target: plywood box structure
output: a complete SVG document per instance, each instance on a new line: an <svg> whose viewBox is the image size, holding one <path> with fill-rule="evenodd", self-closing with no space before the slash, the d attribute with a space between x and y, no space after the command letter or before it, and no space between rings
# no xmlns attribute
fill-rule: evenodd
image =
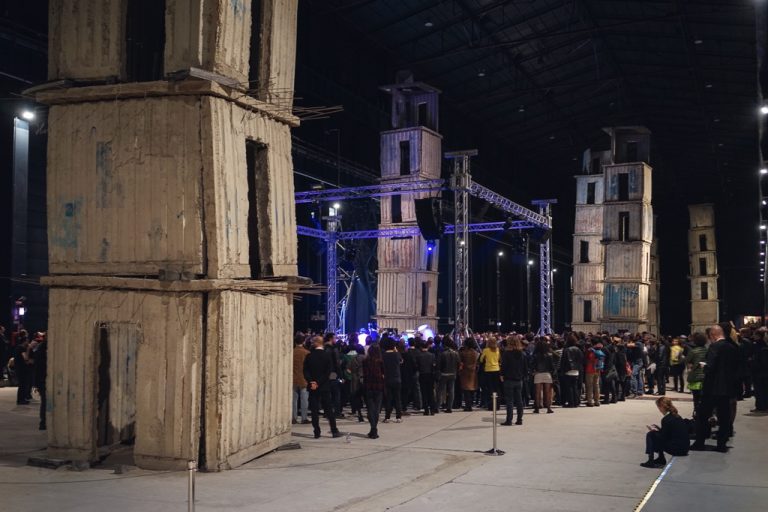
<svg viewBox="0 0 768 512"><path fill-rule="evenodd" d="M119 443L133 443L135 463L147 469L181 469L192 459L208 470L229 469L279 446L290 437L290 341L293 327L292 294L297 291L296 238L290 130L299 120L291 114L297 0L230 1L174 0L150 2L137 21L134 1L59 0L50 3L51 41L49 75L58 87L37 89L38 100L49 104L48 198L50 315L48 434L50 456L94 461ZM148 37L137 48L136 37Z"/></svg>
<svg viewBox="0 0 768 512"><path fill-rule="evenodd" d="M602 315L602 283L604 279L604 248L601 243L603 227L604 181L600 156L596 156L597 162L593 163L591 158L585 158L585 172L598 171L594 174L576 175L576 216L574 232L573 261L573 298L572 329L577 332L597 333L600 329L599 319Z"/></svg>
<svg viewBox="0 0 768 512"><path fill-rule="evenodd" d="M572 330L588 332L625 330L639 332L658 329L658 289L655 281L658 264L652 257L654 240L654 221L652 205L652 171L647 162L650 149L650 133L644 127L617 127L604 129L611 136L611 150L602 152L585 152L582 175L577 176L577 199L574 234L573 317Z"/></svg>
<svg viewBox="0 0 768 512"><path fill-rule="evenodd" d="M690 219L689 240L689 276L691 287L691 333L698 332L704 332L706 328L719 322L718 275L716 254L715 221L714 208L712 204L696 204L688 206Z"/></svg>
<svg viewBox="0 0 768 512"><path fill-rule="evenodd" d="M378 243L377 300L377 321L380 328L393 328L401 331L412 330L426 324L435 330L437 319L437 296L439 243L418 236L401 239L380 239ZM438 90L408 78L399 83L382 87L392 98L392 129L381 133L381 183L404 183L439 178L441 173L442 153L442 137L438 132ZM416 213L414 200L428 198L430 193L388 196L381 199L381 229L417 225Z"/></svg>

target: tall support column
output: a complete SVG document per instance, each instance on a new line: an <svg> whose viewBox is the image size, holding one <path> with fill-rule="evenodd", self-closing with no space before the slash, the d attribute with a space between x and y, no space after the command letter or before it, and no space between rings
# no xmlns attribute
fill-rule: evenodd
<svg viewBox="0 0 768 512"><path fill-rule="evenodd" d="M551 244L551 232L545 236L546 240L540 244L540 263L539 267L540 299L540 326L538 332L539 335L547 335L552 333L551 319L552 317L552 289ZM541 200L533 201L533 204L538 206L540 214L546 216L551 227L551 204L556 204L558 200L552 199Z"/></svg>
<svg viewBox="0 0 768 512"><path fill-rule="evenodd" d="M328 230L326 242L326 280L328 289L326 311L326 332L332 333L336 333L338 328L338 311L337 307L338 297L338 263L337 259L338 221L334 217L330 217L328 221Z"/></svg>
<svg viewBox="0 0 768 512"><path fill-rule="evenodd" d="M454 288L455 292L454 325L454 336L457 340L469 330L469 208L471 179L470 168L470 157L477 155L477 150L469 150L446 153L445 157L453 160L453 167L452 186L454 193L454 249L455 279Z"/></svg>

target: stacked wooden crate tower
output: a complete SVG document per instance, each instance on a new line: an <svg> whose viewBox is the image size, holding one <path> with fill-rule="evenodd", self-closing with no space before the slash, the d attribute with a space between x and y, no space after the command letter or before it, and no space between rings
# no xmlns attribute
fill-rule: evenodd
<svg viewBox="0 0 768 512"><path fill-rule="evenodd" d="M216 471L236 466L286 442L290 434L292 299L296 280L296 234L290 128L299 123L292 113L297 0L115 0L59 0L50 2L50 87L38 88L38 99L49 104L48 221L50 256L50 324L48 435L50 457L94 461L122 443L133 445L135 463L143 468L177 469L196 459L202 467Z"/></svg>

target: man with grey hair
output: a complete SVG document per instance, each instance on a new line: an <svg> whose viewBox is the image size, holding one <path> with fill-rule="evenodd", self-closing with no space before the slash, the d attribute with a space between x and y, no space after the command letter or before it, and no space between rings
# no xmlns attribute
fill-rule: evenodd
<svg viewBox="0 0 768 512"><path fill-rule="evenodd" d="M730 401L735 395L738 361L738 351L734 346L726 341L722 326L714 325L708 329L708 336L711 343L706 356L706 362L702 362L705 373L702 394L702 402L696 418L696 440L691 446L691 450L704 450L708 428L708 423L713 411L716 411L719 426L717 436L717 451L727 452L726 444L731 434L731 410Z"/></svg>

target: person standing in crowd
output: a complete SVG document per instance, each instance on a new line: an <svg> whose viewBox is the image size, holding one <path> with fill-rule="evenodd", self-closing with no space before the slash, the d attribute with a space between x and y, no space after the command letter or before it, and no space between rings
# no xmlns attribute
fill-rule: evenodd
<svg viewBox="0 0 768 512"><path fill-rule="evenodd" d="M751 371L755 400L755 408L749 412L756 413L768 412L768 345L764 328L762 328L754 334L753 349L750 371Z"/></svg>
<svg viewBox="0 0 768 512"><path fill-rule="evenodd" d="M304 334L297 334L294 339L293 358L293 381L292 404L292 423L296 424L300 415L302 424L308 424L308 400L309 394L307 388L307 382L304 376L304 361L309 352L304 347Z"/></svg>
<svg viewBox="0 0 768 512"><path fill-rule="evenodd" d="M401 355L396 349L395 341L388 337L382 338L382 347L385 351L383 355L384 372L385 380L385 416L383 422L388 423L391 417L393 406L395 410L395 422L399 424L402 420L401 389L402 389L401 368L403 361Z"/></svg>
<svg viewBox="0 0 768 512"><path fill-rule="evenodd" d="M378 343L374 343L369 347L367 355L363 362L363 386L364 386L370 431L367 436L372 439L376 439L379 437L377 428L380 414L385 386L384 365L380 347Z"/></svg>
<svg viewBox="0 0 768 512"><path fill-rule="evenodd" d="M403 363L401 367L402 391L401 396L401 402L403 410L406 410L411 403L416 410L420 410L421 406L420 397L417 391L417 375L416 364L414 358L415 353L413 348L407 348L404 340L397 341L397 349L403 359Z"/></svg>
<svg viewBox="0 0 768 512"><path fill-rule="evenodd" d="M646 345L646 354L649 364L648 364L645 372L646 378L646 390L648 394L654 394L654 390L657 378L657 363L658 345L656 340L650 339Z"/></svg>
<svg viewBox="0 0 768 512"><path fill-rule="evenodd" d="M417 368L419 375L419 384L421 392L422 404L425 416L436 414L438 412L435 402L434 386L435 382L434 374L435 370L435 355L429 351L429 343L422 340L416 340L418 351L415 358Z"/></svg>
<svg viewBox="0 0 768 512"><path fill-rule="evenodd" d="M40 340L35 349L33 354L34 366L34 381L40 397L39 418L39 430L46 430L46 417L47 395L46 391L47 369L47 357L48 345L47 336L45 332L40 333Z"/></svg>
<svg viewBox="0 0 768 512"><path fill-rule="evenodd" d="M673 338L670 350L670 372L673 379L673 390L677 392L683 393L685 386L683 376L684 378L685 361L684 348L681 344L679 338Z"/></svg>
<svg viewBox="0 0 768 512"><path fill-rule="evenodd" d="M332 364L332 368L329 383L332 410L336 418L344 418L341 407L341 394L342 376L340 355L338 347L336 344L336 335L333 333L326 333L323 338L324 348L331 358Z"/></svg>
<svg viewBox="0 0 768 512"><path fill-rule="evenodd" d="M500 351L498 347L498 343L495 337L490 337L480 356L479 361L483 366L484 377L485 381L483 387L483 400L490 412L493 409L492 400L493 393L499 393L500 358Z"/></svg>
<svg viewBox="0 0 768 512"><path fill-rule="evenodd" d="M0 380L2 380L7 373L7 368L6 366L10 357L12 357L12 353L10 345L5 333L5 327L2 325L0 325Z"/></svg>
<svg viewBox="0 0 768 512"><path fill-rule="evenodd" d="M506 420L501 424L507 426L512 425L513 407L516 408L517 416L516 425L522 425L523 412L522 389L524 379L528 374L527 361L523 354L523 347L520 338L515 335L507 337L507 344L501 359L501 373L500 378L503 384L506 403Z"/></svg>
<svg viewBox="0 0 768 512"><path fill-rule="evenodd" d="M459 351L460 362L459 377L464 403L464 411L471 412L474 399L474 395L478 387L478 358L477 345L473 337L466 337L464 341L463 345Z"/></svg>
<svg viewBox="0 0 768 512"><path fill-rule="evenodd" d="M604 367L601 373L601 382L600 386L603 391L603 404L613 404L617 402L617 393L618 373L616 367L616 361L617 353L616 348L611 342L610 338L605 336L603 340L603 350L605 354L605 358Z"/></svg>
<svg viewBox="0 0 768 512"><path fill-rule="evenodd" d="M455 350L456 346L452 339L447 338L443 341L445 349L440 353L438 362L439 376L439 381L437 405L444 404L446 413L452 413L452 409L454 400L455 384L457 374L460 363L459 353Z"/></svg>
<svg viewBox="0 0 768 512"><path fill-rule="evenodd" d="M598 338L593 346L587 349L585 360L585 369L586 383L585 381L587 407L600 406L600 376L605 364L605 354L602 349L604 347Z"/></svg>
<svg viewBox="0 0 768 512"><path fill-rule="evenodd" d="M693 400L694 410L693 415L694 419L698 416L702 398L702 392L704 381L704 365L702 365L706 360L707 350L706 346L707 340L706 336L700 332L696 332L692 336L693 347L690 351L687 359L688 369L687 379L688 383L688 387L693 396Z"/></svg>
<svg viewBox="0 0 768 512"><path fill-rule="evenodd" d="M551 348L545 339L536 340L533 358L534 385L535 389L534 406L534 413L538 414L541 407L544 406L549 414L554 412L551 407L552 391L552 374L555 370L554 360Z"/></svg>
<svg viewBox="0 0 768 512"><path fill-rule="evenodd" d="M631 374L631 368L628 369L629 365L626 352L626 347L622 341L621 338L615 337L612 342L616 350L615 366L618 378L617 383L617 401L625 401L628 392L629 378Z"/></svg>
<svg viewBox="0 0 768 512"><path fill-rule="evenodd" d="M738 362L738 350L725 339L723 328L719 325L715 325L709 328L709 338L711 343L704 364L704 379L701 402L696 420L696 440L691 446L691 450L704 450L708 427L708 421L715 409L718 417L717 450L721 452L727 452L727 442L730 436L731 412L730 400L735 397Z"/></svg>
<svg viewBox="0 0 768 512"><path fill-rule="evenodd" d="M646 436L646 453L649 459L640 465L647 468L660 468L667 464L665 452L675 456L684 456L688 454L689 448L689 442L688 427L669 398L661 397L656 400L657 409L664 415L661 422L661 426L655 425L648 426L648 432ZM654 453L658 453L658 457L654 459Z"/></svg>
<svg viewBox="0 0 768 512"><path fill-rule="evenodd" d="M671 355L671 350L666 339L662 338L658 344L656 356L656 366L657 390L656 394L663 397L666 393L667 378L670 373Z"/></svg>
<svg viewBox="0 0 768 512"><path fill-rule="evenodd" d="M627 343L627 357L631 366L630 388L631 390L630 398L642 397L644 393L644 386L642 373L645 367L644 362L645 357L644 350L644 345L641 339L632 340Z"/></svg>
<svg viewBox="0 0 768 512"><path fill-rule="evenodd" d="M566 347L562 353L560 366L562 403L563 407L575 408L579 406L580 400L580 374L583 369L583 354L578 345L578 340L572 332L566 339Z"/></svg>
<svg viewBox="0 0 768 512"><path fill-rule="evenodd" d="M362 362L364 359L365 350L359 343L355 343L349 347L345 360L345 379L349 384L350 393L351 411L353 415L357 414L358 423L364 422L362 411L365 399L362 384Z"/></svg>
<svg viewBox="0 0 768 512"><path fill-rule="evenodd" d="M28 405L31 391L31 384L33 376L33 364L34 362L29 353L29 342L27 330L22 330L18 332L17 341L14 351L14 370L16 374L18 383L17 396L17 405Z"/></svg>
<svg viewBox="0 0 768 512"><path fill-rule="evenodd" d="M331 429L332 437L336 438L342 436L337 428L335 415L331 403L331 382L334 371L334 364L331 351L324 348L324 337L317 336L312 339L313 348L305 358L303 371L304 377L308 384L311 418L315 439L319 438L321 434L319 419L321 404Z"/></svg>

